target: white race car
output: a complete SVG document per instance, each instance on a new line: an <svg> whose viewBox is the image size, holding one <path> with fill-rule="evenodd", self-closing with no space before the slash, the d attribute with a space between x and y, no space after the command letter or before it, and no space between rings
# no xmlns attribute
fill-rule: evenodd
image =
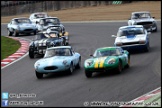
<svg viewBox="0 0 162 108"><path fill-rule="evenodd" d="M131 17L132 18L128 19L128 25L143 25L146 30L149 31L155 31L156 33L157 29L157 23L155 19L154 18L156 17L152 17L150 13L151 12L145 11L142 11L138 12L132 12Z"/></svg>
<svg viewBox="0 0 162 108"><path fill-rule="evenodd" d="M125 50L137 49L141 49L147 51L149 51L150 46L149 45L149 38L148 34L152 33L151 32L147 32L147 30L141 25L133 25L131 26L124 26L120 27L117 33L117 36L113 35L112 36L112 37L116 37L114 44L115 46L119 46L123 48Z"/></svg>
<svg viewBox="0 0 162 108"><path fill-rule="evenodd" d="M29 18L32 22L33 23L37 24L35 23L38 22L39 22L40 18L46 18L50 16L46 13L44 12L38 12L36 13L32 13Z"/></svg>

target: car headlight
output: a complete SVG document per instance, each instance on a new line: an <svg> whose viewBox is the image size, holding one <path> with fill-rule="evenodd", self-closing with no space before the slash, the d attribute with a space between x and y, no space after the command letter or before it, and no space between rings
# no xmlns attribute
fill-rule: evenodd
<svg viewBox="0 0 162 108"><path fill-rule="evenodd" d="M36 70L40 65L40 63L36 63L35 68L36 66Z"/></svg>
<svg viewBox="0 0 162 108"><path fill-rule="evenodd" d="M109 61L108 59L108 64L113 64L117 61L114 59L110 59Z"/></svg>
<svg viewBox="0 0 162 108"><path fill-rule="evenodd" d="M116 46L122 46L122 42L118 42L117 41Z"/></svg>
<svg viewBox="0 0 162 108"><path fill-rule="evenodd" d="M146 42L146 40L144 40L140 39L139 42L141 44L145 44Z"/></svg>
<svg viewBox="0 0 162 108"><path fill-rule="evenodd" d="M93 61L89 61L85 62L85 64L86 68L87 66L91 66L93 63Z"/></svg>
<svg viewBox="0 0 162 108"><path fill-rule="evenodd" d="M67 60L64 60L63 63L65 66L67 64Z"/></svg>

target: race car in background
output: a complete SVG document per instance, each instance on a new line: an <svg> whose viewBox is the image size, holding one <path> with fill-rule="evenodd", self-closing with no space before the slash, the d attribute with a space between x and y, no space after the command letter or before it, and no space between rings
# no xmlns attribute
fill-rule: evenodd
<svg viewBox="0 0 162 108"><path fill-rule="evenodd" d="M37 32L37 29L35 25L31 23L33 22L30 21L30 19L22 17L23 18L13 18L10 22L9 24L8 22L7 29L8 35L10 36L14 35L12 36L19 36L19 34L29 34L33 33L35 36Z"/></svg>
<svg viewBox="0 0 162 108"><path fill-rule="evenodd" d="M141 25L134 25L130 26L123 26L118 29L117 36L113 35L111 36L116 38L114 44L115 46L119 46L123 48L124 50L128 50L141 49L147 51L149 51L150 46L149 45L149 37L148 33L149 34L152 32L147 32L147 30Z"/></svg>
<svg viewBox="0 0 162 108"><path fill-rule="evenodd" d="M49 17L45 18L41 18L39 21L39 22L36 23L36 26L39 32L41 32L46 31L48 27L53 26L60 26L63 34L65 33L65 26L64 28L63 24L61 24L60 20L56 17Z"/></svg>
<svg viewBox="0 0 162 108"><path fill-rule="evenodd" d="M46 52L44 56L44 58L37 60L34 65L36 77L39 79L43 77L43 74L51 73L62 72L66 73L71 74L73 73L74 69L78 68L78 70L81 66L81 55L79 53L75 52L71 46L57 46L59 47L55 47L47 48Z"/></svg>
<svg viewBox="0 0 162 108"><path fill-rule="evenodd" d="M32 13L29 17L29 19L33 22L31 23L37 24L35 23L39 22L40 18L45 18L50 17L47 13L43 12L35 12L37 13Z"/></svg>
<svg viewBox="0 0 162 108"><path fill-rule="evenodd" d="M92 57L90 58L85 60L84 65L85 70L85 74L87 78L92 77L92 74L95 72L107 72L112 71L113 73L114 69L116 73L121 73L122 69L127 68L130 66L130 55L128 51L126 50L124 50L120 47L104 47L96 49L93 55L89 55Z"/></svg>
<svg viewBox="0 0 162 108"><path fill-rule="evenodd" d="M58 32L56 31L51 31L53 32L46 33L42 32L44 33L39 33L36 35L34 40L30 43L29 48L29 56L30 58L34 58L36 54L37 55L42 55L42 57L45 53L46 49L50 47L63 46L64 44L64 38L60 37Z"/></svg>
<svg viewBox="0 0 162 108"><path fill-rule="evenodd" d="M63 38L64 38L64 45L69 45L69 33L67 31L63 31L62 29L63 28L58 25L53 25L55 26L49 26L46 31L48 33L54 31L58 31L60 36Z"/></svg>
<svg viewBox="0 0 162 108"><path fill-rule="evenodd" d="M153 18L150 13L151 12L145 11L141 11L139 12L132 12L130 19L128 19L128 23L129 27L131 25L143 25L146 30L152 32L152 31L156 32L157 30L157 23L154 16Z"/></svg>

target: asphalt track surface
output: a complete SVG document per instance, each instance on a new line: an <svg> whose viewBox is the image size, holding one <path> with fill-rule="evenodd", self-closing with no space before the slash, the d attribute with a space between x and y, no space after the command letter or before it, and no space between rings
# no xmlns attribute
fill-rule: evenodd
<svg viewBox="0 0 162 108"><path fill-rule="evenodd" d="M158 21L158 32L150 34L150 52L143 52L139 51L131 53L131 64L130 68L123 70L121 74L116 74L112 71L105 73L94 73L92 78L86 78L84 73L84 69L83 64L86 59L90 57L89 55L93 53L96 48L109 46L113 46L115 38L111 37L112 34L116 34L117 31L120 26L127 25L127 22L112 22L90 23L63 23L69 33L70 37L70 44L74 49L75 51L80 53L82 57L81 69L75 70L72 75L60 74L51 74L45 75L43 79L37 79L35 75L34 67L34 63L40 58L31 59L27 56L11 65L1 70L1 92L18 93L16 94L23 93L29 94L33 93L36 94L36 98L14 98L9 100L13 100L28 101L26 100L35 101L45 101L43 106L50 107L70 107L79 106L84 107L84 102L88 102L89 104L94 101L113 102L130 101L140 96L161 86L161 21ZM7 35L6 25L1 25L1 35ZM24 38L30 39L34 38L32 35L30 36L21 36Z"/></svg>

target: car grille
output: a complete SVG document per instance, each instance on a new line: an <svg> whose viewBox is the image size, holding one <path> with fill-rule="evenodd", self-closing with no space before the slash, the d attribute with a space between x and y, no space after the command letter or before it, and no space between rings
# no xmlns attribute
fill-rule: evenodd
<svg viewBox="0 0 162 108"><path fill-rule="evenodd" d="M33 31L33 29L26 29L23 31Z"/></svg>
<svg viewBox="0 0 162 108"><path fill-rule="evenodd" d="M137 25L149 25L153 23L151 22L141 22L137 23Z"/></svg>
<svg viewBox="0 0 162 108"><path fill-rule="evenodd" d="M46 49L48 47L46 46L39 46L38 49Z"/></svg>
<svg viewBox="0 0 162 108"><path fill-rule="evenodd" d="M49 67L45 67L44 70L54 70L58 68L59 67L53 66L47 66Z"/></svg>
<svg viewBox="0 0 162 108"><path fill-rule="evenodd" d="M139 42L129 42L127 43L121 43L124 45L130 45L135 44L139 44Z"/></svg>

